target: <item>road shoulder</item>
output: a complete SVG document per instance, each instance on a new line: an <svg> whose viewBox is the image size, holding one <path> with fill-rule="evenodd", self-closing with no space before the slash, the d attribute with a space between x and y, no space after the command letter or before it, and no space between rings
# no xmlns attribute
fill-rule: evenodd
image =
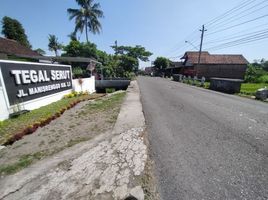
<svg viewBox="0 0 268 200"><path fill-rule="evenodd" d="M126 98L122 106L116 123L113 131L104 133L89 141L74 146L61 152L50 158L45 159L18 173L5 178L0 183L0 199L86 199L90 198L95 199L123 199L131 195L141 200L144 199L144 194L141 181L143 176L147 158L147 148L144 137L145 125L145 121L143 116L139 90L137 82L132 82L127 92Z"/></svg>

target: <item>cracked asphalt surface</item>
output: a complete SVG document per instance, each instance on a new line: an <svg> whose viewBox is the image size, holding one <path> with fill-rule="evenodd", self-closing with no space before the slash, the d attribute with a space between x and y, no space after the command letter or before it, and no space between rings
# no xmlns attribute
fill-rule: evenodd
<svg viewBox="0 0 268 200"><path fill-rule="evenodd" d="M259 200L268 199L268 104L239 97L220 93L186 85L159 78L139 77L138 81L140 88L144 113L149 135L150 151L155 164L155 168L161 199L168 200L193 199L242 199Z"/></svg>

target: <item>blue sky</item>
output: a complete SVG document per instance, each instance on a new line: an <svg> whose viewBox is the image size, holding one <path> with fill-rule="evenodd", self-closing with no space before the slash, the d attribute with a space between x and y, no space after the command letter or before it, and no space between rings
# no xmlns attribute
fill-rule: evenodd
<svg viewBox="0 0 268 200"><path fill-rule="evenodd" d="M117 39L119 45L133 45L140 44L155 54L149 60L153 60L158 56L163 56L170 57L175 60L186 51L194 48L189 44L185 44L184 40L188 40L196 46L199 46L200 34L199 27L216 17L238 5L243 0L226 0L222 1L210 0L190 0L186 1L176 0L137 0L133 1L119 0L114 0L110 1L104 0L95 1L100 3L105 16L105 18L101 20L103 27L101 35L94 35L90 34L90 41L96 43L99 49L103 50L109 53L114 53L110 47ZM70 41L67 36L74 29L74 21L68 21L67 8L77 8L76 0L47 0L43 1L39 0L1 0L0 13L0 19L5 15L19 20L23 25L33 48L41 48L47 51L48 56L54 54L48 51L48 34L55 34L62 43L66 44ZM216 46L222 43L212 43L218 40L225 39L227 43L229 37L241 35L256 31L268 30L268 21L266 17L223 31L220 30L264 15L268 13L267 1L257 0L252 0L252 3L240 9L235 13L224 18L225 22L218 21L207 27L204 40L204 49ZM268 38L251 44L216 50L211 49L210 53L242 54L250 61L262 58L268 59L267 51L268 43ZM80 40L85 42L85 36L81 35ZM149 63L140 63L143 67L151 64ZM218 30L220 32L211 34ZM245 14L249 15L242 17ZM233 19L233 22L228 22Z"/></svg>

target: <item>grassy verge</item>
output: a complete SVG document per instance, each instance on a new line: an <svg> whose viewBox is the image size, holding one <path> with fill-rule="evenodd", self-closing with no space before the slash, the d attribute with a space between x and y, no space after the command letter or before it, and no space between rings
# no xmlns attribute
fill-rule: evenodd
<svg viewBox="0 0 268 200"><path fill-rule="evenodd" d="M116 121L122 103L126 93L122 92L123 93L117 93L103 97L104 98L99 98L92 102L84 105L78 112L67 114L66 116L62 116L63 118L67 117L69 121L67 122L71 124L75 121L76 123L80 118L79 125L76 126L82 126L86 128L82 130L78 129L64 130L60 130L60 137L58 138L57 132L50 132L50 130L54 130L57 125L51 124L46 130L42 131L42 135L36 134L32 137L38 138L39 146L31 148L30 153L27 149L28 154L21 155L21 154L27 146L31 146L35 142L34 138L27 142L15 143L11 146L8 146L4 151L0 152L0 175L4 176L16 173L22 169L27 167L37 161L55 154L63 150L71 147L79 143L90 140L94 137L94 133L100 133L111 129ZM92 124L85 127L85 123L89 124L93 122ZM88 130L88 133L84 134L84 130ZM72 99L63 99L64 102ZM50 135L53 140L53 144L50 140ZM94 122L97 118L98 120L95 125ZM89 120L84 122L84 119ZM100 128L98 124L102 125ZM72 119L68 118L72 116ZM1 156L2 158L2 164L1 161ZM61 102L56 102L57 104ZM43 111L43 108L40 110ZM8 156L11 154L11 157Z"/></svg>
<svg viewBox="0 0 268 200"><path fill-rule="evenodd" d="M88 115L86 114L101 112L105 110L112 109L118 105L122 103L123 98L124 98L126 93L124 92L121 92L114 94L109 97L108 97L104 99L100 99L95 101L90 104L89 104L85 107L83 111L82 111L77 115Z"/></svg>
<svg viewBox="0 0 268 200"><path fill-rule="evenodd" d="M1 175L12 174L32 164L35 160L39 160L45 156L45 153L43 152L37 152L33 154L29 154L21 156L17 162L9 165L6 165L0 166L0 173Z"/></svg>
<svg viewBox="0 0 268 200"><path fill-rule="evenodd" d="M79 138L71 140L65 145L67 146L60 148L56 149L52 152L47 152L49 151L43 152L44 151L38 152L36 152L31 154L27 154L20 156L19 160L14 163L0 166L0 174L1 176L6 175L14 174L22 169L27 167L34 163L35 162L42 159L43 158L52 155L61 151L65 149L73 146L77 144L89 140L86 138Z"/></svg>
<svg viewBox="0 0 268 200"><path fill-rule="evenodd" d="M257 90L261 88L267 87L268 89L268 83L245 83L241 84L241 89L239 94L237 95L244 96L254 96ZM204 87L205 89L209 89L210 85L210 82L205 82ZM190 84L191 84L191 82L189 83L186 81L183 83ZM199 85L200 84L196 85L199 86Z"/></svg>
<svg viewBox="0 0 268 200"><path fill-rule="evenodd" d="M67 108L72 104L75 102L80 101L97 98L104 95L96 94L91 94L93 95L88 95L78 96L70 98L66 98L56 102L40 108L32 111L28 113L22 115L16 118L10 119L0 122L0 145L4 144L13 136L19 133L29 127L47 120L49 118L60 113L62 110Z"/></svg>
<svg viewBox="0 0 268 200"><path fill-rule="evenodd" d="M181 83L184 83L190 85L200 87L202 87L206 89L209 89L210 83L211 82L206 82L205 81L204 86L201 86L201 82L200 81L196 81L194 85L193 85L193 81L191 80L187 81L189 80L185 80Z"/></svg>
<svg viewBox="0 0 268 200"><path fill-rule="evenodd" d="M268 84L266 83L243 83L241 86L241 88L240 93L244 95L254 96L257 90L261 88L264 88L265 86L268 87Z"/></svg>

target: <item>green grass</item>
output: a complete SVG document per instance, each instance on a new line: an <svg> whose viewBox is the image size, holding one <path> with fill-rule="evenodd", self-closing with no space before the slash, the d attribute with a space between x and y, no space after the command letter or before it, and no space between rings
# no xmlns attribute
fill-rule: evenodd
<svg viewBox="0 0 268 200"><path fill-rule="evenodd" d="M56 102L32 111L15 118L8 119L0 122L0 145L5 143L8 139L22 130L32 125L48 118L54 115L62 109L65 108L73 102L80 100L91 98L93 99L98 97L101 95L95 94L93 95L89 95L79 96L71 98L67 98L60 100Z"/></svg>
<svg viewBox="0 0 268 200"><path fill-rule="evenodd" d="M257 90L261 88L264 88L266 86L268 89L268 83L243 83L241 86L240 94L248 96L254 96ZM204 87L205 89L209 89L210 85L210 82L205 82ZM187 83L189 82L185 81L183 82L189 84ZM196 84L199 85L200 85L200 83Z"/></svg>
<svg viewBox="0 0 268 200"><path fill-rule="evenodd" d="M106 93L111 93L115 92L115 89L113 88L106 88Z"/></svg>
<svg viewBox="0 0 268 200"><path fill-rule="evenodd" d="M42 152L37 152L33 154L24 155L20 157L19 161L16 162L12 164L6 165L4 165L0 166L0 174L2 175L6 175L13 174L18 171L32 164L34 160L39 160L46 155Z"/></svg>
<svg viewBox="0 0 268 200"><path fill-rule="evenodd" d="M17 161L11 164L5 164L0 166L0 175L8 175L13 174L25 168L39 160L43 159L44 157L52 155L65 149L73 146L79 143L90 140L92 137L82 137L80 138L75 138L68 141L66 145L53 150L52 151L38 152L21 156ZM117 117L118 112L113 112L120 109L120 106L125 96L126 92L121 93L117 93L110 96L102 99L98 99L94 102L87 105L84 107L86 108L79 112L85 114L89 113L94 115L98 113L104 111L109 111L109 116L111 121L115 122ZM33 113L37 116L41 115L41 117L50 111L56 108L61 108L61 106L65 106L66 101L68 102L74 98L69 99L64 99L60 101L36 110L34 112L28 113L26 115L32 114L25 119L25 116L21 116L15 119L11 119L9 120L3 121L2 128L4 124L7 129L8 125L15 125L14 122L21 123L23 121L28 123L28 117L30 121L31 117L33 117ZM56 142L56 140L52 140L48 142L51 143ZM39 145L43 145L45 141L41 141ZM93 128L95 129L99 126L96 124ZM52 111L48 113L52 114ZM41 114L40 112L46 112ZM54 132L57 130L53 130ZM0 155L0 157L4 155ZM53 111L56 112L56 110ZM57 137L57 135L54 136Z"/></svg>
<svg viewBox="0 0 268 200"><path fill-rule="evenodd" d="M250 95L255 95L256 91L261 88L264 88L266 86L268 89L268 83L243 83L241 86L240 94L241 92L241 94Z"/></svg>
<svg viewBox="0 0 268 200"><path fill-rule="evenodd" d="M184 80L183 83L191 85L194 85L192 83L194 82L191 80L187 81L189 80ZM209 89L210 83L211 82L205 82L204 84L204 88L207 89ZM200 87L201 86L201 82L200 81L196 81L195 83L195 87L196 86Z"/></svg>
<svg viewBox="0 0 268 200"><path fill-rule="evenodd" d="M55 151L49 152L50 151L42 152L38 152L31 154L22 155L17 162L10 164L0 166L0 175L8 175L13 174L29 166L35 162L47 156L52 155L68 147L71 147L77 144L91 139L90 137L88 138L81 138L73 139L68 142L66 146L53 150ZM48 142L51 143L52 141Z"/></svg>
<svg viewBox="0 0 268 200"><path fill-rule="evenodd" d="M241 86L241 88L240 93L245 95L249 95L251 96L255 95L256 91L261 88L264 88L266 86L268 89L268 83L243 83ZM204 88L208 89L210 85L210 82L205 82L205 84Z"/></svg>
<svg viewBox="0 0 268 200"><path fill-rule="evenodd" d="M68 142L67 147L71 147L77 144L85 141L90 140L90 138L76 138L78 139L73 139Z"/></svg>
<svg viewBox="0 0 268 200"><path fill-rule="evenodd" d="M122 102L125 96L126 92L121 92L111 95L111 96L104 99L96 100L96 101L92 103L87 105L84 110L79 113L79 115L86 115L89 113L93 113L100 112L105 110L112 109L118 105L120 105Z"/></svg>
<svg viewBox="0 0 268 200"><path fill-rule="evenodd" d="M204 88L209 89L210 85L210 82L205 82L204 84Z"/></svg>

